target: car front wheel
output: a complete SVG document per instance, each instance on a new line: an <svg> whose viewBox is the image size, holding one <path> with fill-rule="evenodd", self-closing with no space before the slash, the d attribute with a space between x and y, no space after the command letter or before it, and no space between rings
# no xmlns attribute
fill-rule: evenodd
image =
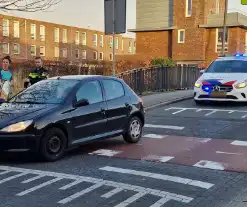
<svg viewBox="0 0 247 207"><path fill-rule="evenodd" d="M67 138L64 133L60 129L56 128L51 128L47 130L44 135L41 139L40 149L40 153L42 160L51 162L59 160L64 154L66 148Z"/></svg>
<svg viewBox="0 0 247 207"><path fill-rule="evenodd" d="M137 143L140 139L142 135L142 131L143 125L141 121L138 117L132 117L129 122L128 126L127 131L123 136L124 140L128 143Z"/></svg>

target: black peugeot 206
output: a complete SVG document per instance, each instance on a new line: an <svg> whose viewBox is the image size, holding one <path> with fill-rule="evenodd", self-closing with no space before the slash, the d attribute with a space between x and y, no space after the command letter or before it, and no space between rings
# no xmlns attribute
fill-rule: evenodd
<svg viewBox="0 0 247 207"><path fill-rule="evenodd" d="M102 138L107 138L122 135L125 141L129 143L135 143L139 141L142 135L142 130L145 120L143 102L124 81L115 77L80 75L71 76L54 77L37 83L24 90L0 105L0 149L4 151L11 149L24 149L38 153L45 161L55 161L61 158L67 149L81 145L83 143L88 142Z"/></svg>

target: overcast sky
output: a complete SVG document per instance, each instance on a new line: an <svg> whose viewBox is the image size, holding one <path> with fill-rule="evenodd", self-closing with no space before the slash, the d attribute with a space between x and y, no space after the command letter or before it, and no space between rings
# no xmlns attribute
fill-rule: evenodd
<svg viewBox="0 0 247 207"><path fill-rule="evenodd" d="M85 28L89 28L104 31L104 0L63 0L60 4L53 8L54 12L47 12L25 13L18 13L10 12L8 14L21 16L27 18L36 19L49 22L54 22L59 24L63 24L67 25L80 27ZM135 28L136 22L136 0L127 0L127 29L131 29ZM247 12L247 7L240 4L241 0L229 0L229 11L238 11ZM125 34L129 36L134 34Z"/></svg>

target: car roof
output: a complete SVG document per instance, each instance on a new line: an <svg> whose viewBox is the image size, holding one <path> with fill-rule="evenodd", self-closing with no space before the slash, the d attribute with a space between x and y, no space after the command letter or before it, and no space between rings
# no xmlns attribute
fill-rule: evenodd
<svg viewBox="0 0 247 207"><path fill-rule="evenodd" d="M95 75L67 75L65 76L59 76L48 78L51 79L56 79L71 80L80 80L93 79L91 78L96 79L100 79L105 78L110 79L121 80L117 77L111 76Z"/></svg>
<svg viewBox="0 0 247 207"><path fill-rule="evenodd" d="M231 56L229 57L220 57L214 61L221 61L232 60L236 60L247 61L247 57L243 56L238 57L240 56L236 57L237 56Z"/></svg>

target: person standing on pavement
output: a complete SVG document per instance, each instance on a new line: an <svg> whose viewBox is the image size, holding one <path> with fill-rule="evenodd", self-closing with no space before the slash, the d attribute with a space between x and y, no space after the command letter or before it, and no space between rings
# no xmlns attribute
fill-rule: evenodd
<svg viewBox="0 0 247 207"><path fill-rule="evenodd" d="M42 80L49 78L49 71L44 68L43 66L43 62L41 58L42 57L36 57L35 60L35 64L36 68L29 73L28 78L31 85L32 85Z"/></svg>
<svg viewBox="0 0 247 207"><path fill-rule="evenodd" d="M10 70L10 66L12 62L10 56L5 56L2 60L2 68L0 68L0 88L1 98L4 98L2 99L7 100L11 94L12 93L12 89L11 89L13 85L13 74L11 68Z"/></svg>

